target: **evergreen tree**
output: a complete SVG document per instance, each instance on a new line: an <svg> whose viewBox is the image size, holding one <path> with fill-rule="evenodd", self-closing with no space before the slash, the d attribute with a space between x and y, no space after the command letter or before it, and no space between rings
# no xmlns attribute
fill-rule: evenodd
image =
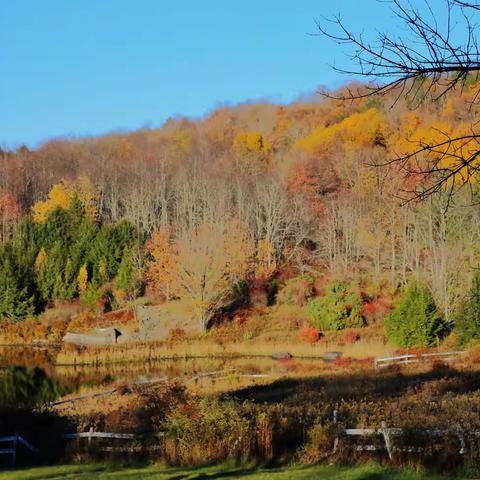
<svg viewBox="0 0 480 480"><path fill-rule="evenodd" d="M113 248L111 244L110 227L106 226L102 226L91 245L86 260L87 265L91 265L93 279L100 284L111 279L115 276L118 266L117 261L113 253Z"/></svg>
<svg viewBox="0 0 480 480"><path fill-rule="evenodd" d="M103 292L100 286L94 281L88 283L84 292L82 293L81 300L83 304L89 311L93 312L97 311L101 302L103 296Z"/></svg>
<svg viewBox="0 0 480 480"><path fill-rule="evenodd" d="M77 286L76 277L78 272L74 270L72 263L68 256L68 249L58 240L51 249L47 251L47 256L45 261L39 266L36 277L38 287L45 302L55 299L67 300L73 298L77 290Z"/></svg>
<svg viewBox="0 0 480 480"><path fill-rule="evenodd" d="M321 330L340 330L345 328L360 327L365 324L365 320L361 314L362 304L358 286L354 285L350 285L346 282L340 281L332 281L328 287L324 296L310 301L308 305L308 309L311 316L313 325Z"/></svg>
<svg viewBox="0 0 480 480"><path fill-rule="evenodd" d="M88 255L88 263L92 266L93 278L100 283L110 280L116 276L125 251L136 241L138 241L138 237L133 226L128 221L122 221L112 226L102 226L95 239Z"/></svg>
<svg viewBox="0 0 480 480"><path fill-rule="evenodd" d="M136 296L137 292L137 282L135 276L135 272L132 263L131 252L126 248L122 257L115 280L115 291L116 297L120 300L127 298L132 298Z"/></svg>
<svg viewBox="0 0 480 480"><path fill-rule="evenodd" d="M97 225L89 218L84 218L77 228L74 241L69 250L70 256L74 269L77 273L84 264L90 273L93 269L93 265L88 260L92 246L94 243L99 230Z"/></svg>
<svg viewBox="0 0 480 480"><path fill-rule="evenodd" d="M10 245L6 245L0 249L0 320L6 318L13 320L18 320L31 315L35 312L36 305L34 292L32 290L31 274L28 270L17 264L15 253Z"/></svg>
<svg viewBox="0 0 480 480"><path fill-rule="evenodd" d="M38 226L39 230L39 235L40 245L44 247L48 252L55 244L60 243L67 247L72 241L71 219L69 213L65 210L61 208L57 208L52 211L44 222Z"/></svg>
<svg viewBox="0 0 480 480"><path fill-rule="evenodd" d="M458 334L460 344L465 345L471 341L480 340L480 270L476 270L473 276L471 286L468 296L461 306L456 316L455 323L455 328Z"/></svg>
<svg viewBox="0 0 480 480"><path fill-rule="evenodd" d="M393 311L385 320L385 332L388 339L393 343L402 347L419 347L432 346L447 333L447 325L439 316L435 303L428 287L422 281L412 281L408 287L403 298L395 307Z"/></svg>
<svg viewBox="0 0 480 480"><path fill-rule="evenodd" d="M15 251L19 252L23 263L32 268L41 246L39 231L37 225L33 222L31 218L27 217L24 221L22 221L12 241L12 245Z"/></svg>

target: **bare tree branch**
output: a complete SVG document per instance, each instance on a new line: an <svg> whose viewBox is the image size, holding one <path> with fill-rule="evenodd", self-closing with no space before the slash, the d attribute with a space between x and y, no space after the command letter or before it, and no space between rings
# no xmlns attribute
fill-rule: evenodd
<svg viewBox="0 0 480 480"><path fill-rule="evenodd" d="M371 83L353 90L349 87L338 94L322 93L322 95L342 101L363 99L378 95L393 94L392 108L402 96L412 101L414 107L428 100L435 102L459 87L461 92L474 73L479 79L480 65L480 50L476 32L476 16L480 10L480 4L461 0L444 0L444 10L435 12L427 0L423 4L424 12L408 0L390 0L390 5L394 15L405 28L406 32L403 36L379 32L373 40L367 39L363 33L356 34L348 28L340 16L317 24L320 35L352 49L350 59L355 68L332 67L339 73L371 79ZM407 154L401 153L394 158L385 162L383 166L396 163L404 170L407 177L418 177L424 179L411 192L414 199L421 199L445 187L452 195L458 189L470 184L472 176L478 175L480 168L480 135L473 124L469 135L452 136L445 132L440 132L445 139L438 142L427 142L417 141L415 148ZM475 88L470 101L470 108L480 102L480 83Z"/></svg>

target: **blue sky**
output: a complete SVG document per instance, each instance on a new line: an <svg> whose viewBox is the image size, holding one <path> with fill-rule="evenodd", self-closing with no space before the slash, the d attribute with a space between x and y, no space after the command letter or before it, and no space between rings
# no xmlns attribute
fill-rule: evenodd
<svg viewBox="0 0 480 480"><path fill-rule="evenodd" d="M344 50L323 38L308 35L315 32L315 20L341 12L346 22L356 30L388 27L392 20L388 8L374 0L175 0L0 0L0 145L12 148L24 143L34 147L47 138L58 136L99 134L120 129L133 129L147 125L158 126L171 115L200 116L221 104L266 98L275 101L290 101L303 94L315 91L319 85L335 86L347 80L331 71L327 63L344 61Z"/></svg>

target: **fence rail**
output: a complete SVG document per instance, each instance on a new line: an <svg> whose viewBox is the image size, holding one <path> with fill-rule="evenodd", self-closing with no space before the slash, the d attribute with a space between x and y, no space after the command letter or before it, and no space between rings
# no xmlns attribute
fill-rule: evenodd
<svg viewBox="0 0 480 480"><path fill-rule="evenodd" d="M82 432L78 432L66 433L62 435L62 438L66 440L81 439L87 438L89 445L92 439L97 438L108 439L131 440L142 440L148 437L161 437L166 436L164 432L125 433L109 432L98 432L93 430L92 426L88 431ZM118 449L115 446L114 449Z"/></svg>
<svg viewBox="0 0 480 480"><path fill-rule="evenodd" d="M393 460L393 453L398 451L410 453L418 453L423 451L423 448L418 446L397 446L393 444L394 437L400 437L407 433L411 433L411 430L394 427L387 427L386 422L382 421L380 428L347 428L338 431L334 443L333 449L331 453L335 454L338 448L340 438L350 436L357 437L361 436L370 437L379 437L383 440L383 444L373 444L355 445L355 451L387 451L390 460ZM449 429L434 429L430 428L416 429L419 432L429 437L438 438L449 436L457 437L460 445L459 454L464 455L467 450L467 443L464 437L480 437L480 431L465 431L459 424L455 424ZM333 423L337 426L338 418L338 413L336 409L333 413Z"/></svg>
<svg viewBox="0 0 480 480"><path fill-rule="evenodd" d="M430 353L408 354L403 355L380 358L375 358L375 368L377 369L397 364L398 365L405 364L418 363L429 360L434 359L441 359L445 361L450 361L454 360L466 352L462 351L451 351L449 352L436 352Z"/></svg>
<svg viewBox="0 0 480 480"><path fill-rule="evenodd" d="M0 449L0 454L8 455L8 454L12 455L11 463L13 467L16 461L17 449L19 443L35 454L39 454L39 450L35 447L29 442L19 435L16 434L11 436L0 436L0 443L10 443L13 445L9 448L4 448Z"/></svg>

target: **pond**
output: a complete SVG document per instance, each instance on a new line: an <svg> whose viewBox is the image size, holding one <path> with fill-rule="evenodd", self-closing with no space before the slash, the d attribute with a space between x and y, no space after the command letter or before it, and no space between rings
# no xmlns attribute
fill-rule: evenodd
<svg viewBox="0 0 480 480"><path fill-rule="evenodd" d="M243 357L227 358L223 357L160 359L141 362L117 363L96 366L92 365L55 365L54 360L57 352L53 349L17 346L0 346L0 366L8 366L19 365L27 367L41 367L49 377L58 381L73 391L83 385L102 385L114 382L126 383L167 377L172 380L184 381L203 374L222 371L253 376L259 376L266 375L274 377L282 376L297 371L307 372L322 368L324 361L320 359L292 359L278 360L268 357Z"/></svg>

